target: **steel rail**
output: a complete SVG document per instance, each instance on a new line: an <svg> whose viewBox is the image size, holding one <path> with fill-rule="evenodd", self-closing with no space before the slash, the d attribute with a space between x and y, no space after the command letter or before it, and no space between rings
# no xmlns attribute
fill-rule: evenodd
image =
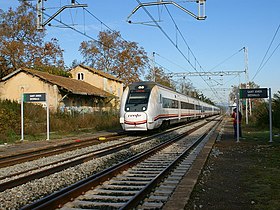
<svg viewBox="0 0 280 210"><path fill-rule="evenodd" d="M155 137L155 135L144 138L138 138L132 141L128 142L124 142L119 144L106 147L93 152L88 152L84 154L82 158L81 155L79 155L75 156L55 162L49 164L25 171L13 174L9 176L1 177L0 180L3 179L9 178L13 176L17 176L43 167L54 165L56 165L55 167L44 169L40 171L30 174L26 176L20 177L16 179L10 179L12 180L6 182L0 183L0 192L4 191L11 188L24 184L32 180L41 178L52 174L66 169L83 163L91 160L94 158L102 157L103 156L128 148L133 145L142 143L151 139ZM59 164L60 162L64 162L63 164L58 165L55 164ZM66 162L66 161L70 161L71 162ZM155 134L158 135L160 134ZM84 156L87 155L89 156ZM76 160L71 160L74 159Z"/></svg>
<svg viewBox="0 0 280 210"><path fill-rule="evenodd" d="M64 152L73 150L89 146L99 144L98 137L91 137L86 139L79 142L69 142L64 144L53 146L52 146L45 148L40 148L35 150L24 152L18 154L0 157L0 168L15 165L20 163L37 159L44 157L50 156ZM113 140L120 137L124 136L126 134L111 134L113 135L109 135L105 136L107 140Z"/></svg>
<svg viewBox="0 0 280 210"><path fill-rule="evenodd" d="M130 199L124 206L119 209L123 210L127 210L135 208L139 205L140 202L144 200L147 195L148 194L161 182L165 179L172 170L187 156L193 148L194 148L204 139L208 137L209 138L215 130L220 123L222 121L219 121L214 127L207 130L197 141L193 142L193 144L189 145L189 147L185 149L185 151L181 154L159 174L148 184Z"/></svg>
<svg viewBox="0 0 280 210"><path fill-rule="evenodd" d="M102 171L76 183L70 186L65 188L60 191L47 196L33 203L23 207L22 210L33 209L52 209L59 208L66 203L70 201L89 190L92 189L101 183L107 180L125 170L135 165L150 156L154 154L158 151L170 145L174 142L184 137L190 133L207 124L206 122L188 131L162 143L148 150L134 156L122 162Z"/></svg>
<svg viewBox="0 0 280 210"><path fill-rule="evenodd" d="M141 138L141 137L129 142L125 142L103 148L93 152L88 152L83 154L83 156L79 155L64 159L63 160L51 163L28 170L20 172L3 177L0 178L2 180L7 178L11 178L13 176L18 176L25 173L45 167L49 166L54 165L53 167L44 169L15 179L12 179L6 182L0 183L0 193L6 190L26 183L35 179L38 179L66 169L83 163L92 160L93 158L97 158L131 147L132 145L139 144L161 135L169 133L177 128L172 128L162 133L158 133L147 137ZM62 164L58 164L62 162Z"/></svg>

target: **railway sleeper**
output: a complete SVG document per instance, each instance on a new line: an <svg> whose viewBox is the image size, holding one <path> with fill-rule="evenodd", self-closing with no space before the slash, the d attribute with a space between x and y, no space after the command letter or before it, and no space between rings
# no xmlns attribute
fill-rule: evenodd
<svg viewBox="0 0 280 210"><path fill-rule="evenodd" d="M136 209L140 210L153 209L158 209L162 208L163 204L162 202L149 202L145 201L139 208Z"/></svg>
<svg viewBox="0 0 280 210"><path fill-rule="evenodd" d="M134 169L137 170L141 169L144 170L152 170L150 169L158 170L163 169L171 164L169 163L163 163L157 162L159 163L156 163L144 166L142 165Z"/></svg>
<svg viewBox="0 0 280 210"><path fill-rule="evenodd" d="M108 182L110 183L108 184L113 185L117 185L122 186L122 185L126 186L128 185L132 186L130 185L135 186L144 186L150 182L148 181L141 181L137 180L135 181L119 180L112 180Z"/></svg>
<svg viewBox="0 0 280 210"><path fill-rule="evenodd" d="M141 181L145 182L150 181L153 179L150 177L144 177L128 176L119 176L115 178L117 179L115 180L128 181Z"/></svg>
<svg viewBox="0 0 280 210"><path fill-rule="evenodd" d="M121 207L126 203L121 202L115 203L97 202L83 201L74 201L71 206L68 207L76 207L84 209L91 208L91 209L95 207L98 208L106 208L104 209L113 208L111 209L115 208L119 208ZM64 210L63 207L62 210Z"/></svg>
<svg viewBox="0 0 280 210"><path fill-rule="evenodd" d="M147 178L153 178L157 175L154 173L144 173L146 174L139 173L129 172L131 173L125 175L128 177L137 177L142 178L140 177Z"/></svg>
<svg viewBox="0 0 280 210"><path fill-rule="evenodd" d="M146 198L145 201L152 202L163 202L163 203L167 201L169 197L169 195L154 195L150 196L147 200Z"/></svg>
<svg viewBox="0 0 280 210"><path fill-rule="evenodd" d="M129 190L131 191L125 190L127 191L116 190L100 189L94 189L96 190L92 190L91 193L94 194L112 194L117 196L120 195L134 195L140 191L134 190Z"/></svg>
<svg viewBox="0 0 280 210"><path fill-rule="evenodd" d="M122 185L114 185L110 184L112 185L103 185L102 189L103 187L103 189L112 190L127 190L129 191L133 189L138 190L143 188L143 186L139 186L135 185L134 186Z"/></svg>
<svg viewBox="0 0 280 210"><path fill-rule="evenodd" d="M139 168L141 167L136 167L136 166L132 168L130 168L132 169L128 171L131 173L140 174L155 174L160 172L161 170L161 168L156 168L148 167L142 168L144 167Z"/></svg>
<svg viewBox="0 0 280 210"><path fill-rule="evenodd" d="M169 186L168 188L164 186L163 187L159 187L156 191L153 192L154 195L168 195L172 193L175 188L174 186Z"/></svg>
<svg viewBox="0 0 280 210"><path fill-rule="evenodd" d="M87 194L89 195L85 195L79 198L79 200L95 202L94 201L107 201L116 202L123 201L127 201L132 197L130 196L117 196L109 194L109 195L91 194Z"/></svg>
<svg viewBox="0 0 280 210"><path fill-rule="evenodd" d="M168 164L172 161L168 160L164 160L162 157L162 159L152 160L148 160L140 164L140 165L144 165L144 166L149 164L149 165L153 164L157 165L158 163L163 164ZM170 158L169 156L168 158Z"/></svg>

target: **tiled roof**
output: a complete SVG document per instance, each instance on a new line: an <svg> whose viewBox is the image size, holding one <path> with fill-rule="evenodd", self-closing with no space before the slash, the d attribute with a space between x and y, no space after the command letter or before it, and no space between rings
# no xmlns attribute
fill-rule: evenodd
<svg viewBox="0 0 280 210"><path fill-rule="evenodd" d="M54 75L48 73L30 69L26 68L21 68L2 78L2 82L21 72L25 72L32 75L37 77L46 82L55 85L57 85L59 89L61 89L67 92L70 92L74 94L83 95L92 95L106 98L107 97L115 97L115 96L105 91L91 85L85 82L78 80L60 76Z"/></svg>
<svg viewBox="0 0 280 210"><path fill-rule="evenodd" d="M106 78L117 81L118 82L123 83L123 81L112 75L99 70L97 70L93 68L80 64L78 66L82 68L87 69L87 70L99 75Z"/></svg>

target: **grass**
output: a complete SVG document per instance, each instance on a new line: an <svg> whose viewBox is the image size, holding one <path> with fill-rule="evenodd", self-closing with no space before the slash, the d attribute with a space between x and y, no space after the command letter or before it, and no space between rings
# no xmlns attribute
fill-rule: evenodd
<svg viewBox="0 0 280 210"><path fill-rule="evenodd" d="M65 131L56 131L50 132L50 139L59 139L75 137L80 136L87 136L101 130L114 130L121 129L120 126L116 125L112 125L112 126L101 127L89 128L83 128L75 130L71 132ZM20 142L21 136L20 134L12 133L9 136L5 135L2 139L0 134L0 145L3 144L8 143L6 144L18 143ZM24 140L31 141L38 141L47 139L47 135L46 130L44 133L28 134L24 134Z"/></svg>
<svg viewBox="0 0 280 210"><path fill-rule="evenodd" d="M252 145L251 149L248 154L252 164L248 167L248 172L244 180L249 189L246 195L251 201L255 209L280 209L280 161L280 138L277 134L273 136L273 142L269 144L269 131L257 129L253 127L245 126L244 129L246 141ZM276 129L275 133L279 133Z"/></svg>
<svg viewBox="0 0 280 210"><path fill-rule="evenodd" d="M80 114L75 112L70 115L67 113L63 113L59 112L50 114L50 139L56 139L74 136L80 136L86 133L92 133L97 131L120 128L119 119L117 112L112 110L111 112L99 112L84 114ZM0 101L0 144L7 144L20 142L21 136L21 129L20 106L17 102L7 101ZM29 141L46 140L46 110L40 106L26 103L24 111L24 139Z"/></svg>

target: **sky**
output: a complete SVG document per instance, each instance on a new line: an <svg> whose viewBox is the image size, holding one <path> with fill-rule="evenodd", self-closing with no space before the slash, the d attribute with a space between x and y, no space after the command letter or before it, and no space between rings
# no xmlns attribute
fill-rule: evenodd
<svg viewBox="0 0 280 210"><path fill-rule="evenodd" d="M273 94L280 90L280 47L276 48L280 43L280 34L277 30L280 23L280 0L274 0L267 1L255 0L207 0L205 6L206 20L198 20L173 5L141 7L130 17L132 24L127 23L128 17L139 3L154 2L147 0L94 0L76 0L76 3L87 4L86 10L81 8L71 9L66 9L51 22L51 26L46 26L46 40L56 37L61 47L64 51L64 58L66 65L70 66L73 60L83 60L79 50L80 42L98 38L98 32L109 28L120 32L123 38L128 41L137 42L139 46L144 48L152 62L152 54L155 53L154 60L156 65L164 68L166 73L175 73L194 72L243 71L248 64L249 81L253 81L261 87L271 88ZM183 78L174 76L174 81L182 81L191 82L196 89L217 103L228 102L228 96L232 86L246 82L245 73L239 75L206 77L192 76ZM46 0L45 5L45 20L62 6L71 4L71 0ZM198 16L198 4L194 1L177 1L173 1ZM0 0L0 8L6 11L10 6L14 9L20 4L17 0ZM60 21L78 30L80 33L64 26L56 20ZM247 62L244 46L247 50ZM266 64L260 68L261 63ZM36 0L31 2L35 4Z"/></svg>

